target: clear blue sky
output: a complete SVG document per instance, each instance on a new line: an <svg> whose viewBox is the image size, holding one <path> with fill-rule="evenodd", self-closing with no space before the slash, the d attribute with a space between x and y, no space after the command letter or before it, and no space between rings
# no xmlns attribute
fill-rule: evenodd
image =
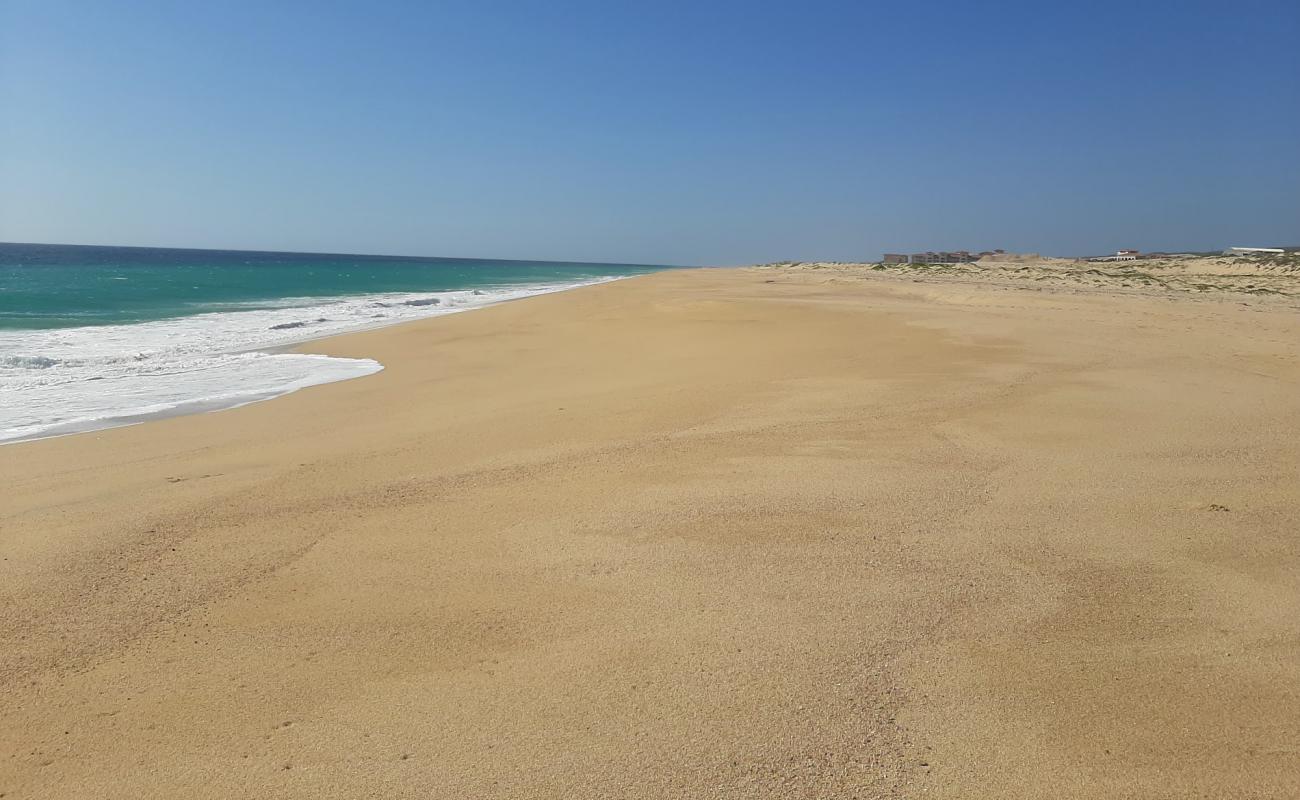
<svg viewBox="0 0 1300 800"><path fill-rule="evenodd" d="M883 250L992 247L1079 255L1124 247L1209 249L1230 245L1300 244L1300 2L1053 2L490 2L84 2L0 0L0 240L705 264L797 259L874 259Z"/></svg>

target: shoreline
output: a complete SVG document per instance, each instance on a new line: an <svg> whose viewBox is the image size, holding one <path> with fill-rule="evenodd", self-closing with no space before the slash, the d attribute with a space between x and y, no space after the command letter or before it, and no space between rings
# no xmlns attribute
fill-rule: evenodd
<svg viewBox="0 0 1300 800"><path fill-rule="evenodd" d="M311 342L322 355L378 360L384 371L216 414L192 415L0 448L0 477L7 489L0 549L0 701L8 711L0 742L0 788L7 796L304 797L363 794L487 797L937 797L1290 796L1300 791L1290 755L1300 746L1300 645L1292 634L1300 608L1300 518L1300 313L1287 303L1224 292L1192 302L1068 290L1016 291L947 280L787 267L669 271Z"/></svg>
<svg viewBox="0 0 1300 800"><path fill-rule="evenodd" d="M203 398L187 401L163 410L136 412L60 424L29 434L0 439L0 447L11 444L62 437L142 424L147 422L194 414L214 413L283 397L310 387L367 377L383 370L383 364L370 359L346 359L357 362L357 369L364 368L360 362L372 362L376 368L363 372L320 377L302 384L267 390L227 399ZM518 297L507 297L467 308L440 308L422 317L365 323L344 330L310 334L268 347L251 347L212 351L212 355L239 355L244 354L329 356L306 349L310 343L411 323L431 320L543 295L574 290L637 276L613 276L556 287L547 284L519 285L519 290L536 289L533 293ZM327 298L319 300L336 300L345 298Z"/></svg>
<svg viewBox="0 0 1300 800"><path fill-rule="evenodd" d="M284 397L305 389L368 377L382 371L384 365L374 362L378 368L368 373L330 379L238 400L227 401L213 400L198 400L160 411L146 412L83 422L73 422L37 433L0 440L0 446L53 439L100 431L132 426L179 417L233 410L249 405ZM409 320L392 324L405 324L422 320ZM286 352L297 345L285 345ZM275 352L271 351L249 351L250 352ZM302 353L306 355L318 355L313 353Z"/></svg>

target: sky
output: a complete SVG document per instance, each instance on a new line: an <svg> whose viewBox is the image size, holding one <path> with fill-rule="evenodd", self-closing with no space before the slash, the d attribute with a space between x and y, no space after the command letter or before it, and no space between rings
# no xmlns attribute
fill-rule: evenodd
<svg viewBox="0 0 1300 800"><path fill-rule="evenodd" d="M1300 2L1288 1L908 2L492 2L88 2L0 0L0 241L228 248L677 264L734 264L786 260L875 260L883 252L999 248L1059 255L1094 255L1119 249L1204 250L1234 246L1300 245Z"/></svg>

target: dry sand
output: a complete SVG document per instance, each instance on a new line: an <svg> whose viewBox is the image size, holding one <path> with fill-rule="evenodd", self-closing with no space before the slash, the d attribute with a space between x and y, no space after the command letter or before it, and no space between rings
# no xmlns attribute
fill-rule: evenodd
<svg viewBox="0 0 1300 800"><path fill-rule="evenodd" d="M870 269L844 266L670 272L312 344L311 351L379 358L385 372L240 409L0 448L0 796L15 798L234 798L1299 797L1300 782L1300 312L1286 295L1258 295Z"/></svg>

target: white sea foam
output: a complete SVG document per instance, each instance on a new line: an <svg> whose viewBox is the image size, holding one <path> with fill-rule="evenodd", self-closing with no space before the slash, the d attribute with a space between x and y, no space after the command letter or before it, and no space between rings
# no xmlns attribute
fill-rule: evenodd
<svg viewBox="0 0 1300 800"><path fill-rule="evenodd" d="M587 283L533 285L430 293L379 294L339 298L291 298L241 310L216 312L136 324L41 330L0 330L0 442L121 425L149 415L229 408L291 392L309 386L371 374L383 368L377 361L267 351L281 346L350 331L468 310L507 300L567 289Z"/></svg>

